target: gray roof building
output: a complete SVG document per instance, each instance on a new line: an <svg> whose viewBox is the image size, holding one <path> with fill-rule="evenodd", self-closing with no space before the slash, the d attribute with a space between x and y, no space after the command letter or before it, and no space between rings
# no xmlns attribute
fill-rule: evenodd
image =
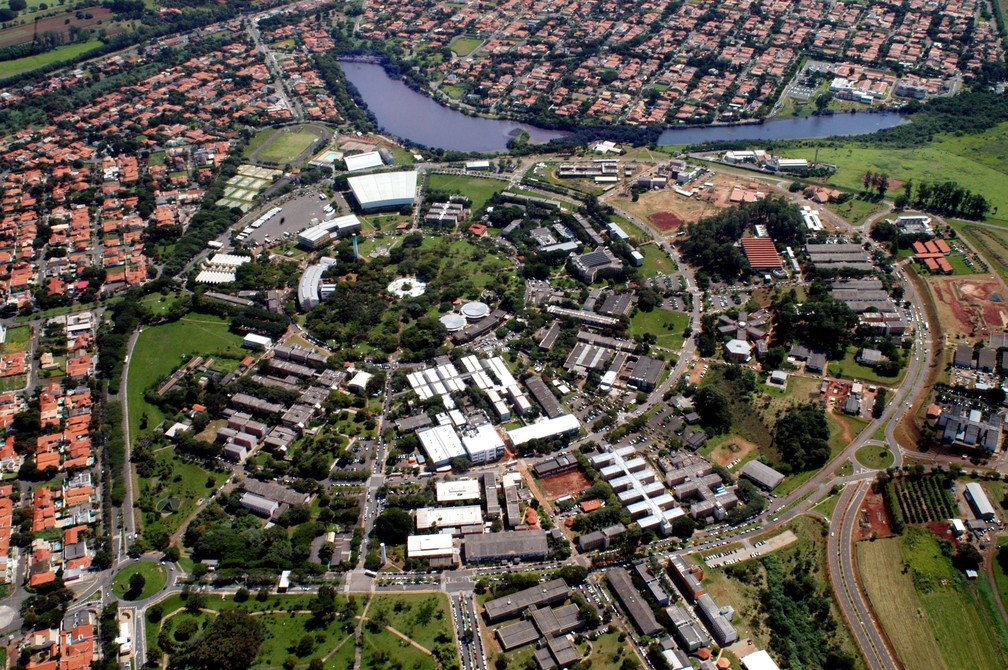
<svg viewBox="0 0 1008 670"><path fill-rule="evenodd" d="M781 484L786 476L767 465L755 460L751 460L742 469L740 474L749 479L766 490L771 491Z"/></svg>
<svg viewBox="0 0 1008 670"><path fill-rule="evenodd" d="M696 610L716 642L723 647L733 643L738 639L737 631L728 620L721 614L721 610L711 596L706 593L697 598Z"/></svg>
<svg viewBox="0 0 1008 670"><path fill-rule="evenodd" d="M652 358L645 356L640 356L635 364L629 376L629 383L634 386L643 391L649 391L654 389L660 380L665 366L665 362L661 360Z"/></svg>
<svg viewBox="0 0 1008 670"><path fill-rule="evenodd" d="M558 399L548 387L548 385L539 377L535 375L531 375L524 380L525 384L534 398L542 407L548 418L555 418L566 413L566 411Z"/></svg>
<svg viewBox="0 0 1008 670"><path fill-rule="evenodd" d="M972 347L970 345L963 343L956 347L953 360L954 367L966 369L972 368L974 366L973 357L974 352Z"/></svg>
<svg viewBox="0 0 1008 670"><path fill-rule="evenodd" d="M513 559L545 558L548 552L548 546L545 531L533 529L523 531L468 535L464 541L466 562L482 562Z"/></svg>
<svg viewBox="0 0 1008 670"><path fill-rule="evenodd" d="M568 597L569 589L565 581L561 579L555 579L518 592L485 602L484 608L489 621L494 622L516 617L530 608L556 604L562 602ZM520 533L498 533L507 536L517 535ZM467 544L475 538L471 537L466 540Z"/></svg>
<svg viewBox="0 0 1008 670"><path fill-rule="evenodd" d="M654 636L663 631L663 627L658 623L651 609L644 601L640 593L633 584L628 572L622 568L613 568L607 572L606 577L611 592L618 601L637 629L644 635Z"/></svg>

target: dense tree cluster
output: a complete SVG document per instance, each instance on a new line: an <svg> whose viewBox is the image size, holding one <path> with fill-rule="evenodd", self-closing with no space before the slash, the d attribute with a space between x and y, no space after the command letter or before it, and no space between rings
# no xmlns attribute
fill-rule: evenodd
<svg viewBox="0 0 1008 670"><path fill-rule="evenodd" d="M952 180L938 183L918 182L915 189L908 181L906 192L900 198L897 204L943 215L976 220L984 218L991 209L991 203L982 195L971 191Z"/></svg>
<svg viewBox="0 0 1008 670"><path fill-rule="evenodd" d="M843 357L857 322L857 316L844 302L834 299L822 284L813 284L806 299L800 305L795 290L788 291L773 302L776 313L775 334L775 342L783 344L796 340L810 347L825 350L830 359L838 359Z"/></svg>
<svg viewBox="0 0 1008 670"><path fill-rule="evenodd" d="M780 244L798 243L804 240L804 228L801 216L796 206L780 197L770 197L761 201L745 204L738 208L729 208L690 224L687 228L688 238L679 244L684 257L709 276L731 281L750 275L752 269L737 243L747 231L752 231L756 225L766 226L771 237Z"/></svg>
<svg viewBox="0 0 1008 670"><path fill-rule="evenodd" d="M824 410L818 403L810 402L788 407L777 421L774 429L773 442L781 461L779 469L786 474L820 468L830 459L830 449L828 441L830 433Z"/></svg>
<svg viewBox="0 0 1008 670"><path fill-rule="evenodd" d="M210 623L203 634L197 638L181 653L172 659L171 665L175 667L196 670L245 670L250 667L258 655L266 636L264 627L257 617L250 616L246 609L222 610Z"/></svg>

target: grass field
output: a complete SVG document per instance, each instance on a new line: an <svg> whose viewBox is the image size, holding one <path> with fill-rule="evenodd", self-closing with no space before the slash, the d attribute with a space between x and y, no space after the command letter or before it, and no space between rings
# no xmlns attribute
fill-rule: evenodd
<svg viewBox="0 0 1008 670"><path fill-rule="evenodd" d="M645 278L650 278L660 274L671 274L677 270L676 264L669 256L666 252L656 245L651 244L643 246L639 249L645 259L642 269L641 275Z"/></svg>
<svg viewBox="0 0 1008 670"><path fill-rule="evenodd" d="M228 331L228 322L216 316L192 313L177 321L169 324L145 328L138 338L129 366L128 391L130 435L133 440L139 436L142 415L147 414L149 428L153 428L164 418L159 408L148 404L144 399L144 392L157 381L165 377L181 364L183 355L212 355L216 358L225 355L233 358L242 356L241 337Z"/></svg>
<svg viewBox="0 0 1008 670"><path fill-rule="evenodd" d="M394 659L397 663L397 667L408 668L416 670L435 670L438 666L436 660L402 639L385 629L374 630L371 626L365 625L362 632L362 668L380 668L387 667L388 661Z"/></svg>
<svg viewBox="0 0 1008 670"><path fill-rule="evenodd" d="M5 340L2 346L2 352L9 353L29 351L32 334L32 326L27 326L12 327L8 328Z"/></svg>
<svg viewBox="0 0 1008 670"><path fill-rule="evenodd" d="M482 43L482 40L469 38L460 37L452 42L450 46L451 49L457 56L462 57L468 56L473 51Z"/></svg>
<svg viewBox="0 0 1008 670"><path fill-rule="evenodd" d="M866 445L856 450L855 457L863 466L875 469L884 469L889 467L893 464L894 460L892 452L886 446L872 445Z"/></svg>
<svg viewBox="0 0 1008 670"><path fill-rule="evenodd" d="M212 494L225 478L223 473L210 471L197 463L176 458L174 450L166 447L157 453L155 475L149 478L139 477L139 494L141 502L149 505L154 511L144 513L144 530L148 537L161 532L172 533L194 512L199 499ZM157 504L172 499L177 501L179 508L175 511L157 512Z"/></svg>
<svg viewBox="0 0 1008 670"><path fill-rule="evenodd" d="M427 649L432 650L439 640L443 643L454 639L447 594L388 594L374 600L368 611L368 616L373 617L383 611L389 626L399 631Z"/></svg>
<svg viewBox="0 0 1008 670"><path fill-rule="evenodd" d="M986 583L969 583L940 552L937 541L928 531L911 527L905 536L858 543L856 548L859 573L873 607L904 666L908 668L1008 668L1005 624L996 611L991 611L989 598L981 592Z"/></svg>
<svg viewBox="0 0 1008 670"><path fill-rule="evenodd" d="M650 313L640 310L631 318L628 333L632 335L654 334L656 338L656 344L661 347L676 350L681 348L685 340L684 331L690 322L690 316L685 313L671 311L655 307Z"/></svg>
<svg viewBox="0 0 1008 670"><path fill-rule="evenodd" d="M140 561L128 565L115 576L112 586L113 592L117 597L127 599L126 594L129 589L129 581L133 574L142 574L146 581L143 589L138 596L127 600L141 600L151 597L163 589L167 581L167 574L164 568L160 565L151 561Z"/></svg>
<svg viewBox="0 0 1008 670"><path fill-rule="evenodd" d="M102 41L98 39L94 39L84 42L62 46L44 53L12 60L0 62L0 80L27 72L41 67L74 59L103 45Z"/></svg>
<svg viewBox="0 0 1008 670"><path fill-rule="evenodd" d="M259 161L281 166L292 162L319 138L314 133L307 131L283 131L280 135L275 137L258 155Z"/></svg>
<svg viewBox="0 0 1008 670"><path fill-rule="evenodd" d="M271 139L283 130L272 128L266 128L256 134L249 142L246 146L244 154L246 158L253 152L266 144Z"/></svg>
<svg viewBox="0 0 1008 670"><path fill-rule="evenodd" d="M481 209L489 198L507 188L507 182L502 180L449 174L430 174L428 182L428 190L456 194L460 194L470 199L473 213Z"/></svg>
<svg viewBox="0 0 1008 670"><path fill-rule="evenodd" d="M860 364L856 361L858 350L854 347L848 347L844 359L839 361L831 361L828 366L830 376L839 377L887 386L896 386L904 376L907 367L901 368L900 373L894 377L887 377L877 374L874 369Z"/></svg>
<svg viewBox="0 0 1008 670"><path fill-rule="evenodd" d="M999 594L1003 603L1008 603L1008 574L1002 568L1001 564L998 560L994 560L993 565L993 571ZM1000 537L997 542L997 546L999 550L1003 547L1008 547L1008 537ZM995 556L998 554L995 551Z"/></svg>
<svg viewBox="0 0 1008 670"><path fill-rule="evenodd" d="M882 203L874 202L852 198L843 203L829 203L825 206L848 222L855 225L859 225L865 221L871 215L885 210L886 206Z"/></svg>
<svg viewBox="0 0 1008 670"><path fill-rule="evenodd" d="M315 626L310 615L301 613L309 607L313 596L273 596L262 602L253 597L242 603L235 602L233 597L223 598L207 597L205 608L217 612L241 607L256 616L265 629L265 641L252 668L279 668L301 639L307 635L313 639L314 648L310 654L297 660L295 668L304 670L313 658L324 659L325 670L342 670L353 665L354 651L353 631L354 621L337 618L323 628ZM146 622L147 639L157 640L161 627L168 622L175 629L181 621L188 619L195 621L201 631L216 614L203 612L196 614L183 611L167 616L186 605L177 594L161 602L166 617L159 623ZM346 601L344 596L336 595L336 610L342 610Z"/></svg>
<svg viewBox="0 0 1008 670"><path fill-rule="evenodd" d="M982 133L959 136L941 136L925 146L903 149L863 147L853 143L831 142L831 146L809 141L797 143L785 152L790 156L812 159L818 147L820 161L837 165L839 170L828 181L832 184L854 191L860 191L862 187L861 179L866 171L880 171L897 180L931 181L939 182L951 179L986 197L999 212L996 216L1003 220L1008 213L1008 189L1004 189L1004 181L1008 172L1008 123L1003 123Z"/></svg>

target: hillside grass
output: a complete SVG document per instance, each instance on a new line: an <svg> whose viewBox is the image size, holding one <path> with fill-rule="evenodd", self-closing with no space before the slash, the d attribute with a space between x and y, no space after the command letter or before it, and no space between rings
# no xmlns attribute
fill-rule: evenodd
<svg viewBox="0 0 1008 670"><path fill-rule="evenodd" d="M859 574L874 610L905 668L1008 668L1008 629L992 605L991 594L985 594L986 581L968 582L941 552L936 538L926 530L911 527L904 536L857 543L856 550Z"/></svg>
<svg viewBox="0 0 1008 670"><path fill-rule="evenodd" d="M483 207L486 202L494 195L506 189L509 182L497 179L450 174L440 174L436 173L430 175L428 181L428 190L464 195L471 201L471 208L474 213Z"/></svg>
<svg viewBox="0 0 1008 670"><path fill-rule="evenodd" d="M93 39L86 42L65 45L44 53L6 61L0 62L0 80L18 75L53 64L72 60L103 45L102 41L98 39Z"/></svg>

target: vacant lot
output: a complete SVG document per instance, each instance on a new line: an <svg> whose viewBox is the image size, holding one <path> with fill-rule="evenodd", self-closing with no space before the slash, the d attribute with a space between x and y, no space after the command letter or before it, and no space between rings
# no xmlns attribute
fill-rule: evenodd
<svg viewBox="0 0 1008 670"><path fill-rule="evenodd" d="M431 174L428 183L428 190L454 194L460 194L468 198L471 202L471 208L474 213L483 207L487 200L495 194L504 190L508 185L506 181L496 179L449 174Z"/></svg>
<svg viewBox="0 0 1008 670"><path fill-rule="evenodd" d="M1005 626L998 615L988 607L989 599L982 597L981 590L987 586L986 581L969 583L941 553L936 539L927 531L911 528L905 536L858 543L856 547L859 573L872 605L904 666L908 668L1008 668L1008 658L1005 654Z"/></svg>
<svg viewBox="0 0 1008 670"><path fill-rule="evenodd" d="M656 308L649 312L638 310L630 320L630 327L628 331L631 335L654 334L657 346L673 350L681 349L685 339L684 332L690 321L690 315L680 312L676 312L660 308Z"/></svg>
<svg viewBox="0 0 1008 670"><path fill-rule="evenodd" d="M552 501L564 496L576 496L590 487L590 483L583 472L579 469L575 469L568 472L548 477L541 480L542 487Z"/></svg>
<svg viewBox="0 0 1008 670"><path fill-rule="evenodd" d="M228 322L216 316L192 313L176 322L145 328L138 338L129 366L128 389L130 436L135 440L139 435L141 419L146 412L148 420L147 425L152 429L164 418L159 408L145 402L144 397L145 390L169 374L183 363L183 356L210 355L219 360L223 356L238 361L242 355L241 338L228 330Z"/></svg>

